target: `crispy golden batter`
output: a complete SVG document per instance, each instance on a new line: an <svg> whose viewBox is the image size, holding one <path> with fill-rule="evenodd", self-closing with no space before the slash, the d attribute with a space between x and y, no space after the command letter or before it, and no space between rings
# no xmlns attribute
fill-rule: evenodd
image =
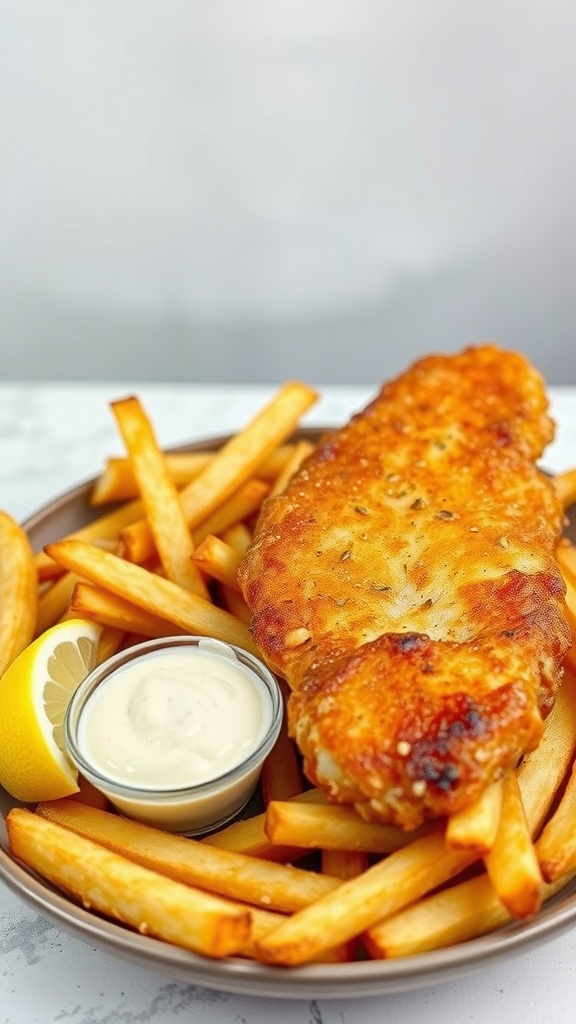
<svg viewBox="0 0 576 1024"><path fill-rule="evenodd" d="M264 503L252 546L240 569L240 584L253 614L252 633L266 660L291 684L290 725L305 759L306 774L336 801L355 804L363 815L414 827L425 817L450 813L470 803L484 787L537 743L560 677L562 658L571 641L563 613L563 583L553 556L563 514L551 486L534 464L553 435L542 378L522 356L487 344L450 356L431 356L418 362L396 380L384 386L377 398L346 426L327 435L281 495Z"/></svg>

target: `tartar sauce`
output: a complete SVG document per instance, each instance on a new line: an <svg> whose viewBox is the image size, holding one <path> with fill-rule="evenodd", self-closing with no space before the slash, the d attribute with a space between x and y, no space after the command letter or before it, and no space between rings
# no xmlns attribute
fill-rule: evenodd
<svg viewBox="0 0 576 1024"><path fill-rule="evenodd" d="M184 650L175 647L158 650L124 665L109 676L91 695L80 718L78 738L80 749L95 768L110 779L155 789L177 789L218 778L243 761L258 745L270 724L271 706L264 687L257 677L238 661L212 646L208 649L197 648Z"/></svg>
<svg viewBox="0 0 576 1024"><path fill-rule="evenodd" d="M79 771L125 815L171 831L198 834L224 824L240 812L255 789L263 762L277 739L282 719L282 700L277 681L262 662L249 653L211 638L182 636L146 641L114 656L91 672L75 693L64 717L67 753Z"/></svg>

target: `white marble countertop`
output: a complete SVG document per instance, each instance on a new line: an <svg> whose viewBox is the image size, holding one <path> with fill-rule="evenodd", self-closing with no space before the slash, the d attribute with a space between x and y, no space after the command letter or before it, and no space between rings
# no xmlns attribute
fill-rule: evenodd
<svg viewBox="0 0 576 1024"><path fill-rule="evenodd" d="M426 1019L427 1024L489 1024L500 1018L524 1024L571 1024L574 1019L573 975L576 958L576 929L534 950L487 967L460 980L408 993L348 1000L275 1000L216 992L175 981L88 946L47 921L0 883L0 1024L47 1024L55 1021L76 1024L130 1024L149 1022L203 1021L207 1024L269 1024L272 1020L289 1024L379 1024L386 1019L405 1024ZM272 392L273 387L165 385L111 382L95 384L0 384L0 506L21 520L70 486L96 473L107 455L122 452L108 406L108 401L134 391L140 395L153 419L160 441L167 446L238 429ZM576 389L552 389L553 410L559 422L558 438L546 456L546 466L556 471L576 465ZM340 422L371 395L371 388L329 387L321 390L322 398L306 420L311 424Z"/></svg>

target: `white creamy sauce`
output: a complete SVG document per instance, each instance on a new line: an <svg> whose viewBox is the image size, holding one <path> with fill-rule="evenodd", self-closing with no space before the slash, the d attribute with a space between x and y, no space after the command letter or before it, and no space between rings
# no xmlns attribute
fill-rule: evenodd
<svg viewBox="0 0 576 1024"><path fill-rule="evenodd" d="M114 672L90 696L80 718L78 738L80 749L96 770L116 782L159 790L176 789L216 779L245 760L261 741L271 723L270 701L264 685L253 672L235 659L214 650L167 648L128 663Z"/></svg>

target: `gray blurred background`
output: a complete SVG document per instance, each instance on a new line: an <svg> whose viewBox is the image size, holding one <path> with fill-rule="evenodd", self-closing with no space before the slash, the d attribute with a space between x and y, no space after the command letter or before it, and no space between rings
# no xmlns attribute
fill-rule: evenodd
<svg viewBox="0 0 576 1024"><path fill-rule="evenodd" d="M563 0L243 0L0 0L0 377L269 382L296 376L313 382L373 384L430 349L450 351L487 337L531 355L552 383L576 383L575 318L576 160L574 117L576 94L576 4Z"/></svg>

